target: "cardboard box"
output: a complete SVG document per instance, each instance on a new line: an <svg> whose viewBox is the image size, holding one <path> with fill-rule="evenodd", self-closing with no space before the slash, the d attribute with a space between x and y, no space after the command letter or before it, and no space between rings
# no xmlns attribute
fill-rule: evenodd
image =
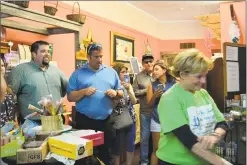
<svg viewBox="0 0 247 165"><path fill-rule="evenodd" d="M40 147L36 148L21 149L17 150L17 164L36 163L38 163L43 162L43 161L46 157L48 153L48 143L46 139L43 144Z"/></svg>
<svg viewBox="0 0 247 165"><path fill-rule="evenodd" d="M86 157L91 156L93 153L93 142L90 140L84 139L67 134L62 134L62 135L51 137L48 139L48 143L50 151L57 154L71 159L76 160Z"/></svg>
<svg viewBox="0 0 247 165"><path fill-rule="evenodd" d="M104 132L99 131L95 132L95 130L80 130L78 131L74 131L70 133L73 137L74 136L90 140L94 141L93 142L93 146L98 146L104 144Z"/></svg>
<svg viewBox="0 0 247 165"><path fill-rule="evenodd" d="M16 137L16 140L14 140L7 144L3 146L1 146L1 152L0 157L2 158L11 156L15 156L17 151L17 150L21 148L23 143L25 142L25 139L23 135L22 137L22 133L20 136Z"/></svg>

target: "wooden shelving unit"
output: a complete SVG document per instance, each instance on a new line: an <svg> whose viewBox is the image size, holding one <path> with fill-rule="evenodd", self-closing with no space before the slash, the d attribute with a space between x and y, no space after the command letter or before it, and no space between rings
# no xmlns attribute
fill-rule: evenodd
<svg viewBox="0 0 247 165"><path fill-rule="evenodd" d="M62 18L56 16L52 16L41 12L35 11L29 8L23 8L14 4L1 1L1 25L8 28L25 31L44 35L62 34L69 33L74 33L75 35L75 51L78 51L80 48L79 38L80 34L80 30L83 24L82 24L75 22ZM28 25L26 20L33 22L41 23L45 25L45 27L40 27ZM25 20L26 22L10 20L9 17L15 17L20 18Z"/></svg>

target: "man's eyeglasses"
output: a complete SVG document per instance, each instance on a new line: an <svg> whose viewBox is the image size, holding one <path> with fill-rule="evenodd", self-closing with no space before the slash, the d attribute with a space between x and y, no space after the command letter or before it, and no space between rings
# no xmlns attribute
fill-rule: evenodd
<svg viewBox="0 0 247 165"><path fill-rule="evenodd" d="M149 63L153 63L153 60L146 60L144 61L143 62L143 63L148 64Z"/></svg>
<svg viewBox="0 0 247 165"><path fill-rule="evenodd" d="M87 53L90 54L91 52L92 51L97 48L102 48L102 45L97 43L94 43L90 45L89 44L88 51Z"/></svg>

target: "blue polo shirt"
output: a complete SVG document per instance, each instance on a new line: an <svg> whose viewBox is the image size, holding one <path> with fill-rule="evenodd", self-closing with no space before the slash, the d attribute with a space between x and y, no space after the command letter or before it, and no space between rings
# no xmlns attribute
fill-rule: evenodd
<svg viewBox="0 0 247 165"><path fill-rule="evenodd" d="M102 64L98 71L96 72L92 70L88 67L88 63L87 62L84 66L74 71L69 80L67 91L67 94L69 94L73 91L77 91L91 86L92 87L97 89L97 90L93 95L89 96L85 96L80 100L76 102L76 110L82 114L83 114L92 119L101 120L103 120L107 118L112 111L112 99L108 96L103 93L109 89L120 89L120 80L118 75L114 69L110 67L108 67Z"/></svg>

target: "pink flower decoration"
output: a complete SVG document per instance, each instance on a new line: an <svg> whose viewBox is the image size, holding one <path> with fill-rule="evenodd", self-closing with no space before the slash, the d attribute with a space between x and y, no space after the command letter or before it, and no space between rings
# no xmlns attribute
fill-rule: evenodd
<svg viewBox="0 0 247 165"><path fill-rule="evenodd" d="M212 44L213 35L212 31L208 28L209 29L205 30L204 34L205 34L204 42L204 46L205 46L209 53L210 54L211 54L211 50L213 46L214 46L216 45Z"/></svg>

